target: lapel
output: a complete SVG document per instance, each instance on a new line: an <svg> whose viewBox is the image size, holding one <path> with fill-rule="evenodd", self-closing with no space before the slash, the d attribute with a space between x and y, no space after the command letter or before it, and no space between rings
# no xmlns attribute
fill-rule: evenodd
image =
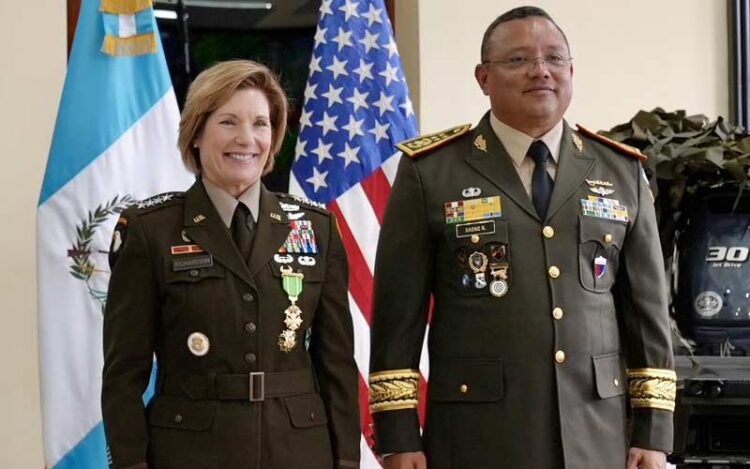
<svg viewBox="0 0 750 469"><path fill-rule="evenodd" d="M490 125L489 113L488 111L473 131L471 151L465 158L468 164L482 176L490 181L518 206L535 219L539 219L530 197L526 192L510 157ZM481 136L485 143L486 151L483 151L477 143Z"/></svg>
<svg viewBox="0 0 750 469"><path fill-rule="evenodd" d="M248 265L250 275L254 276L262 266L268 262L272 256L276 254L290 233L291 229L285 213L281 208L277 196L261 185L260 201L255 235Z"/></svg>
<svg viewBox="0 0 750 469"><path fill-rule="evenodd" d="M556 174L554 186L546 218L550 219L565 203L568 199L576 193L581 184L584 179L593 168L595 162L595 158L586 154L583 150L576 147L572 131L566 122L564 122L564 128L559 157L558 168Z"/></svg>
<svg viewBox="0 0 750 469"><path fill-rule="evenodd" d="M220 263L250 285L254 285L250 273L232 239L230 232L223 223L209 198L200 179L186 192L184 220L185 232L189 238L198 244L205 251L209 253Z"/></svg>

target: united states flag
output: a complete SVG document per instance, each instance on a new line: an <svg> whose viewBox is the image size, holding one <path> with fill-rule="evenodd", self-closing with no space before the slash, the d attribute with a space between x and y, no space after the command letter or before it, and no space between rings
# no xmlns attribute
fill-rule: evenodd
<svg viewBox="0 0 750 469"><path fill-rule="evenodd" d="M322 0L300 125L300 132L290 182L290 192L324 203L337 217L350 264L349 297L355 332L355 356L360 372L360 404L362 415L362 468L380 467L369 446L372 441L372 421L368 411L369 333L375 255L380 225L401 154L395 147L395 143L417 136L415 117L389 20L382 0Z"/></svg>

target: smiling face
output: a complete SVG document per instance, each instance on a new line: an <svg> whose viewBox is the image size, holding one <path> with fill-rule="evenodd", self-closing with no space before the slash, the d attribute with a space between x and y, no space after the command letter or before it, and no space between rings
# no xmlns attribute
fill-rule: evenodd
<svg viewBox="0 0 750 469"><path fill-rule="evenodd" d="M545 62L535 58L555 56L569 57L569 50L565 38L553 23L542 17L531 16L526 18L512 20L499 24L492 33L488 42L487 57L483 57L483 62L495 62L476 65L475 76L484 94L489 96L492 111L495 117L506 124L533 137L539 137L556 125L562 118L571 100L573 67L569 60L563 67L552 67ZM502 64L521 57L531 59L535 63L519 68L512 68Z"/></svg>
<svg viewBox="0 0 750 469"><path fill-rule="evenodd" d="M269 101L263 92L256 88L238 89L227 101L208 116L202 130L194 142L199 152L203 177L235 197L239 196L249 187L259 181L269 157L272 141L272 132Z"/></svg>

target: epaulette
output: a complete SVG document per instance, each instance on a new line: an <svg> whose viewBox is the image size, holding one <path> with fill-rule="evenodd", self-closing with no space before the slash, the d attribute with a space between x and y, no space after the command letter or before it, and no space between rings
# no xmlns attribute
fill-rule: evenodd
<svg viewBox="0 0 750 469"><path fill-rule="evenodd" d="M417 157L425 154L429 151L438 148L468 132L472 124L464 124L449 129L434 133L420 136L397 144L396 147L410 157Z"/></svg>
<svg viewBox="0 0 750 469"><path fill-rule="evenodd" d="M313 201L303 197L293 194L278 193L279 199L283 209L284 199L292 201L297 204L301 204L309 208L316 209L321 212L327 214L328 212L326 208L326 205L320 202Z"/></svg>
<svg viewBox="0 0 750 469"><path fill-rule="evenodd" d="M635 158L641 161L647 161L647 156L640 152L640 150L636 148L611 139L585 128L578 124L577 127L578 132L585 136L590 138L620 153L622 153Z"/></svg>
<svg viewBox="0 0 750 469"><path fill-rule="evenodd" d="M170 202L176 201L184 197L184 192L174 191L176 192L167 192L144 199L133 204L134 207L140 212L150 211L150 209L166 206Z"/></svg>

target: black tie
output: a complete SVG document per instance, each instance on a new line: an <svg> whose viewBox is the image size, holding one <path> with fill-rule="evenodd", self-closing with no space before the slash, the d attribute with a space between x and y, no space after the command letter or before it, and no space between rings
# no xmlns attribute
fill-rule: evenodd
<svg viewBox="0 0 750 469"><path fill-rule="evenodd" d="M250 211L246 205L239 201L234 212L231 224L231 231L233 239L246 263L251 250L253 237L252 222Z"/></svg>
<svg viewBox="0 0 750 469"><path fill-rule="evenodd" d="M543 141L538 140L533 142L529 149L528 153L535 162L535 166L532 177L532 200L539 217L543 220L545 219L552 191L553 183L552 179L547 171L547 161L550 155L549 150Z"/></svg>

